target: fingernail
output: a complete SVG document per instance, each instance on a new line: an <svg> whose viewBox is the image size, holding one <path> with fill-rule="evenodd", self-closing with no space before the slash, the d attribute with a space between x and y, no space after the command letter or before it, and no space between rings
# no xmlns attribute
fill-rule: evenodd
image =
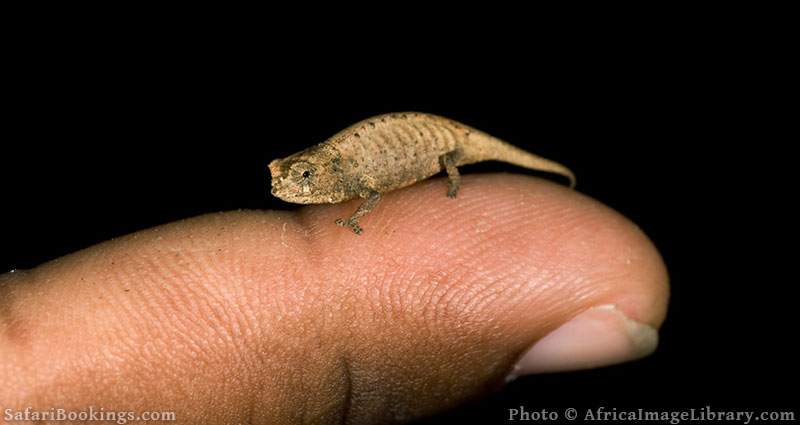
<svg viewBox="0 0 800 425"><path fill-rule="evenodd" d="M630 319L613 305L601 305L585 311L535 343L521 358L507 379L509 381L523 375L593 368L634 360L651 354L658 345L658 333L653 327Z"/></svg>

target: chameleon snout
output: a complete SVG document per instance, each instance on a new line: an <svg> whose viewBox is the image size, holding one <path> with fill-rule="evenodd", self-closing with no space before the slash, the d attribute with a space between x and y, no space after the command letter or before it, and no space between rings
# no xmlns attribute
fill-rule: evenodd
<svg viewBox="0 0 800 425"><path fill-rule="evenodd" d="M270 162L268 166L270 172L271 178L271 191L270 191L272 195L277 196L278 192L278 187L281 179L280 174L281 176L280 168L281 170L280 164L280 160L277 159Z"/></svg>
<svg viewBox="0 0 800 425"><path fill-rule="evenodd" d="M280 177L281 172L280 171L281 167L280 166L280 160L276 159L276 160L271 161L268 166L271 175L273 179L274 180Z"/></svg>

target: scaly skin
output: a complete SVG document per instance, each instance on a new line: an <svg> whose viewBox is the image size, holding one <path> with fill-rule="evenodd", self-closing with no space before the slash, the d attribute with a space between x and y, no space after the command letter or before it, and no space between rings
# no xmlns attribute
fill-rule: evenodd
<svg viewBox="0 0 800 425"><path fill-rule="evenodd" d="M425 113L408 112L381 115L361 121L343 130L324 142L283 159L272 161L269 166L272 177L272 194L288 202L306 204L337 203L360 197L366 200L348 220L337 219L337 224L351 228L357 235L363 231L358 224L360 218L376 206L382 193L408 186L445 170L449 178L448 197L455 197L460 184L458 166L489 160L499 160L535 170L552 172L569 178L573 188L575 180L571 171L562 165L517 148L476 129L446 118Z"/></svg>

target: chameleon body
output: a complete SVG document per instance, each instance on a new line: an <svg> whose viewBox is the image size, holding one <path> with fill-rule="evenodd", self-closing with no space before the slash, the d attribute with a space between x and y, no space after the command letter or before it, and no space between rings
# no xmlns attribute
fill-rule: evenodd
<svg viewBox="0 0 800 425"><path fill-rule="evenodd" d="M363 232L357 221L378 204L381 194L410 185L430 177L444 170L448 175L447 197L456 197L460 184L459 166L489 160L503 161L530 169L555 173L570 179L570 187L574 187L575 177L569 169L560 164L525 151L476 129L446 118L426 113L407 112L379 115L359 122L341 131L322 143L282 159L273 160L269 165L272 181L272 194L285 201L302 204L336 203L358 198L365 200L349 219L336 221L339 225L348 227L358 234Z"/></svg>

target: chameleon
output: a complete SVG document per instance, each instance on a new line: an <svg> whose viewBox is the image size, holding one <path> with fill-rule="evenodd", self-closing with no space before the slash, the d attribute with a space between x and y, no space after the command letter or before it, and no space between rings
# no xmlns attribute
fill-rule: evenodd
<svg viewBox="0 0 800 425"><path fill-rule="evenodd" d="M271 161L268 166L271 177L271 193L284 201L301 204L337 203L359 198L364 200L348 219L337 219L336 224L350 229L359 235L363 230L358 221L376 207L384 193L405 187L430 177L444 170L448 177L447 197L456 198L461 182L458 166L491 160L502 161L533 170L555 173L569 179L570 187L574 188L576 180L572 171L558 163L525 151L479 130L445 117L419 112L403 112L378 115L355 123L321 143L284 158Z"/></svg>

